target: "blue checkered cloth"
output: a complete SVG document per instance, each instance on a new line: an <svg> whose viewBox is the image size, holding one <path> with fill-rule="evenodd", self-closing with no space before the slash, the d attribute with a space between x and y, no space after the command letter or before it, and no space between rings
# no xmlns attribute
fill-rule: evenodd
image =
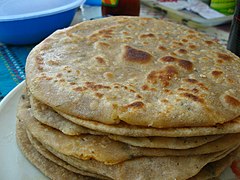
<svg viewBox="0 0 240 180"><path fill-rule="evenodd" d="M14 46L8 45L8 46L1 44L0 45L0 102L14 87L25 79L25 68L26 58L33 46Z"/></svg>

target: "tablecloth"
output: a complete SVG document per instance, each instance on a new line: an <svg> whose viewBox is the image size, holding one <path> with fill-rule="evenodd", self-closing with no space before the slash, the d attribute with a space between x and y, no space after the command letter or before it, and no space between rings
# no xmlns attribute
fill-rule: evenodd
<svg viewBox="0 0 240 180"><path fill-rule="evenodd" d="M24 80L25 78L25 66L26 58L28 54L33 47L33 45L29 46L7 46L3 44L0 44L0 100L12 89L18 84Z"/></svg>
<svg viewBox="0 0 240 180"><path fill-rule="evenodd" d="M0 101L6 96L8 92L12 90L14 87L25 79L25 74L24 69L27 55L34 46L35 45L25 46L17 46L0 44ZM84 6L75 16L72 25L82 21L101 17L101 12L100 7L88 6ZM226 45L228 36L228 32L221 29L221 27L211 27L209 28L197 29L200 31L204 32L208 34L215 39L217 39L221 44ZM161 13L158 10L147 7L148 6L141 5L141 16L150 17L163 18Z"/></svg>

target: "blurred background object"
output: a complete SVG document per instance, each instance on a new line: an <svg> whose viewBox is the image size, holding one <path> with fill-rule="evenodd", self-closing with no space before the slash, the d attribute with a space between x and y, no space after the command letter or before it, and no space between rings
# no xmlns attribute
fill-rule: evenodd
<svg viewBox="0 0 240 180"><path fill-rule="evenodd" d="M101 0L86 0L84 4L88 5L97 6L101 6L101 2L102 4Z"/></svg>
<svg viewBox="0 0 240 180"><path fill-rule="evenodd" d="M56 30L64 28L70 25L78 7L82 4L84 0L51 0L51 3L47 0L31 0L33 1L25 0L0 0L0 42L8 44L22 44L20 45L37 43L41 41Z"/></svg>
<svg viewBox="0 0 240 180"><path fill-rule="evenodd" d="M102 14L103 16L114 15L122 15L135 16L139 16L140 10L140 0L102 0Z"/></svg>
<svg viewBox="0 0 240 180"><path fill-rule="evenodd" d="M228 41L227 48L228 49L234 53L238 56L240 57L240 0L238 0L237 3L235 10L233 21L232 21L230 33Z"/></svg>
<svg viewBox="0 0 240 180"><path fill-rule="evenodd" d="M168 17L169 19L173 19L177 22L184 24L191 27L198 28L210 27L219 25L229 23L232 21L233 15L226 15L219 12L211 8L209 5L211 2L207 0L141 0L142 3L150 7L157 9L162 12L165 13L165 17ZM226 1L224 0L218 0L221 1Z"/></svg>
<svg viewBox="0 0 240 180"><path fill-rule="evenodd" d="M236 0L211 0L211 2L210 7L226 15L231 15L235 12L234 11L236 4Z"/></svg>

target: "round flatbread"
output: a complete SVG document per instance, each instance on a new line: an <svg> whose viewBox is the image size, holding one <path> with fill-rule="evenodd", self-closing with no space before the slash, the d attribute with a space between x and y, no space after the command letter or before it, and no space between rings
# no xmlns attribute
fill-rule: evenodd
<svg viewBox="0 0 240 180"><path fill-rule="evenodd" d="M40 142L45 145L50 147L59 152L66 155L71 156L85 160L94 159L98 161L109 165L116 164L123 162L127 160L132 159L139 157L146 156L151 157L156 156L184 156L204 154L208 154L227 150L239 145L240 134L230 134L211 142L210 142L198 147L184 150L179 150L160 148L147 148L137 147L131 146L125 143L114 141L108 138L108 136L104 136L88 135L90 134L75 136L70 136L66 135L61 132L50 127L42 124L35 119L29 112L28 108L19 106L19 118L25 120L26 128L30 134Z"/></svg>
<svg viewBox="0 0 240 180"><path fill-rule="evenodd" d="M184 26L158 19L135 17L110 17L98 20L84 22L69 28L55 32L32 50L27 59L26 68L26 78L30 91L36 98L61 112L88 120L97 121L106 124L118 124L122 122L133 125L158 128L179 127L211 126L229 121L240 115L240 62L239 58L219 44L202 34Z"/></svg>
<svg viewBox="0 0 240 180"><path fill-rule="evenodd" d="M80 125L81 126L98 131L106 133L126 136L137 137L159 136L172 137L191 137L195 136L216 135L220 134L239 133L240 131L240 117L237 118L229 122L224 123L209 127L193 127L171 128L165 128L160 129L148 127L144 127L129 125L123 123L116 125L110 125L98 122L87 120L86 120L79 118L57 111L60 115L73 122Z"/></svg>
<svg viewBox="0 0 240 180"><path fill-rule="evenodd" d="M80 175L82 174L75 173L62 167L62 166L56 164L43 156L33 147L28 138L27 135L23 121L19 120L17 120L16 135L17 143L22 152L27 159L43 173L43 174L52 179L67 179L80 180L78 179L85 180L93 180L96 178L91 178Z"/></svg>
<svg viewBox="0 0 240 180"><path fill-rule="evenodd" d="M96 135L106 135L110 138L114 140L123 142L134 146L154 148L158 148L179 149L187 149L197 147L215 140L223 136L224 135L218 135L190 137L180 137L176 138L166 137L132 137L128 136L110 135L106 133L105 134L98 131L91 130L83 127L72 122L60 115L56 112L50 107L42 103L37 100L32 96L30 96L31 108L31 112L36 119L42 123L46 125L59 130L63 132L64 134L69 135L91 134ZM23 101L28 101L28 96Z"/></svg>
<svg viewBox="0 0 240 180"><path fill-rule="evenodd" d="M92 172L103 174L113 179L129 179L136 180L140 178L145 179L177 179L182 180L187 179L195 175L208 163L213 162L219 160L223 158L235 149L238 147L234 148L225 152L214 153L209 155L190 156L186 157L181 156L177 157L172 156L170 157L143 157L128 161L126 161L120 164L111 166L107 166L102 163L92 160L83 161L83 160L62 154L52 149L51 147L45 146L50 152L72 165L78 168L84 168L89 170Z"/></svg>

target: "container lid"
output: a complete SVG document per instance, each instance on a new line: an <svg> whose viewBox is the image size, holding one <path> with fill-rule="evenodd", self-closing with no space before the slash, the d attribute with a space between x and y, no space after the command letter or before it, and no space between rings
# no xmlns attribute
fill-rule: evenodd
<svg viewBox="0 0 240 180"><path fill-rule="evenodd" d="M52 1L46 0L30 0L32 1L26 0L0 0L0 21L6 21L21 20L25 19L36 18L44 16L46 16L59 13L73 9L74 9L80 6L84 1L85 0L50 0Z"/></svg>

